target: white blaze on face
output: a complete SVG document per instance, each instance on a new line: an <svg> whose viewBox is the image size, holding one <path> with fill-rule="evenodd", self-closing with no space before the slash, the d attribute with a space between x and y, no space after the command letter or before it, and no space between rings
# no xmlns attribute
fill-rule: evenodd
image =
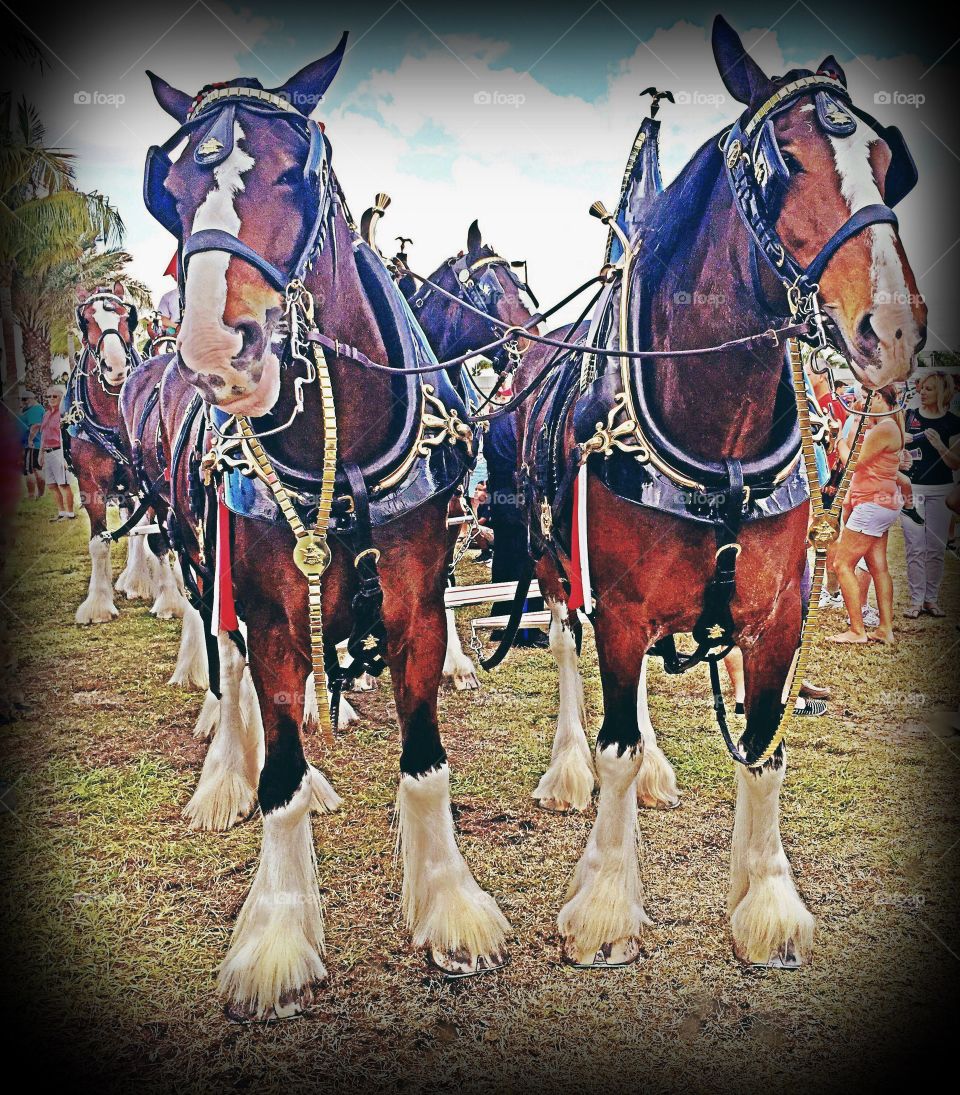
<svg viewBox="0 0 960 1095"><path fill-rule="evenodd" d="M229 253L212 251L196 254L190 260L185 292L185 304L179 342L182 357L188 367L198 372L215 373L226 367L242 347L242 337L223 323L227 300L227 272L230 260ZM255 167L255 160L239 146L245 135L239 123L235 123L233 149L227 159L213 169L213 185L195 215L191 231L218 229L239 236L241 222L235 206L235 198L244 188L243 175Z"/></svg>
<svg viewBox="0 0 960 1095"><path fill-rule="evenodd" d="M125 380L128 363L125 345L121 335L107 335L107 331L119 331L119 325L122 318L121 313L109 309L105 301L97 300L92 305L94 321L101 333L101 341L99 353L101 371L105 379L112 384L120 384Z"/></svg>
<svg viewBox="0 0 960 1095"><path fill-rule="evenodd" d="M896 228L891 224L876 224L863 230L870 240L871 258L870 272L872 309L871 325L879 340L879 366L873 380L881 384L905 377L918 336L917 324L913 314L904 266L896 249ZM852 215L866 206L884 204L870 160L870 148L880 138L864 121L858 120L856 130L847 137L829 136L844 198ZM851 340L857 332L849 332Z"/></svg>

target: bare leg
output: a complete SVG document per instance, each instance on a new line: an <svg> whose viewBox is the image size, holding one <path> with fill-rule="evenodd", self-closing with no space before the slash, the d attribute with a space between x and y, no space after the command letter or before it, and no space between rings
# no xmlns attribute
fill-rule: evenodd
<svg viewBox="0 0 960 1095"><path fill-rule="evenodd" d="M869 573L873 580L876 592L880 625L869 634L870 639L892 645L895 641L893 630L893 581L889 571L887 560L888 532L876 539L865 556Z"/></svg>

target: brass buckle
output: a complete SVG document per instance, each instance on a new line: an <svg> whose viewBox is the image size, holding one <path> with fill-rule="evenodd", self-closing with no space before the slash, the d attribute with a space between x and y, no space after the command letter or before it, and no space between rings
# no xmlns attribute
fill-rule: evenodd
<svg viewBox="0 0 960 1095"><path fill-rule="evenodd" d="M377 549L373 547L370 547L357 554L354 559L354 566L357 566L364 557L372 554L374 557L374 562L378 563L382 553Z"/></svg>
<svg viewBox="0 0 960 1095"><path fill-rule="evenodd" d="M742 545L736 542L724 545L717 549L715 553L715 561L719 560L721 554L725 551L731 549L735 550L735 557L738 558L742 551Z"/></svg>

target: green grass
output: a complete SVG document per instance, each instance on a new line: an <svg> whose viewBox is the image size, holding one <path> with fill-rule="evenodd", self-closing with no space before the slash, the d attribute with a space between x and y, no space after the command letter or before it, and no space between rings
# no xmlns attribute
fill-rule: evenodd
<svg viewBox="0 0 960 1095"><path fill-rule="evenodd" d="M480 881L496 895L515 930L510 967L487 978L451 984L430 973L408 942L398 914L399 874L393 860L392 809L399 741L389 688L351 698L364 720L327 750L313 737L307 749L346 800L343 813L314 821L320 882L326 906L330 985L311 1017L279 1026L239 1028L226 1024L212 986L259 852L260 823L256 819L227 834L191 834L179 816L198 775L205 747L189 735L201 696L168 686L180 628L151 619L144 605L122 603L119 621L83 630L71 622L87 581L86 523L48 525L48 506L22 508L3 596L21 650L16 678L27 705L22 717L6 727L2 776L13 812L2 815L7 980L20 1015L112 1086L152 1092L261 1088L290 1091L402 1090L649 1091L836 1090L882 1068L942 1006L957 975L957 741L936 736L932 711L956 709L957 563L948 557L944 620L899 621L897 650L818 647L810 675L834 686L830 716L796 728L783 802L782 832L800 887L819 924L815 961L797 975L744 970L732 957L724 904L733 797L732 773L710 713L705 672L673 679L651 670L651 704L662 747L675 765L684 800L679 811L641 814L642 869L652 927L641 965L614 974L580 974L560 965L554 920L595 813L557 817L536 811L529 796L548 760L556 707L556 671L548 652L515 651L478 693L443 693L440 704L463 850ZM591 728L599 723L600 699L592 639L587 628L583 659ZM902 544L895 533L892 555L902 589ZM464 578L483 581L484 569L469 563Z"/></svg>

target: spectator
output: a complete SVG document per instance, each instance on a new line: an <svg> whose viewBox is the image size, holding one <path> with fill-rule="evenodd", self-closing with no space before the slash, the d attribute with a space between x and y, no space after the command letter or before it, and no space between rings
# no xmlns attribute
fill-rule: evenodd
<svg viewBox="0 0 960 1095"><path fill-rule="evenodd" d="M40 438L39 431L32 433L32 427L39 425L45 412L32 391L24 390L21 395L21 411L18 418L21 430L22 468L26 484L29 501L38 500L44 494L45 482L39 471Z"/></svg>
<svg viewBox="0 0 960 1095"><path fill-rule="evenodd" d="M45 481L52 489L58 501L59 508L57 516L51 522L75 519L74 500L62 447L60 406L65 390L62 386L52 385L45 392L47 410L39 424L31 427L30 441L39 433L41 447L39 459Z"/></svg>
<svg viewBox="0 0 960 1095"><path fill-rule="evenodd" d="M901 416L897 415L867 419L859 460L853 473L844 507L845 523L839 539L833 545L830 558L838 577L850 624L846 631L830 637L830 641L841 643L866 643L870 640L894 644L892 624L893 586L887 563L887 545L889 530L896 520L904 501L901 485L909 492L910 483L900 470L901 453L904 446L904 431ZM876 590L879 616L879 625L868 633L863 620L862 595L855 569L861 558L865 560ZM887 410L893 410L900 404L896 388L889 386L876 393Z"/></svg>
<svg viewBox="0 0 960 1095"><path fill-rule="evenodd" d="M923 519L922 525L910 519L901 522L905 541L910 605L904 613L908 618L917 618L923 611L938 618L945 615L938 602L944 567L944 559L949 532L950 516L948 501L954 489L953 474L960 466L960 417L949 410L953 389L953 382L943 372L935 371L924 374L917 383L918 406L910 409L906 416L907 451L912 459L907 475L913 485L913 507Z"/></svg>

